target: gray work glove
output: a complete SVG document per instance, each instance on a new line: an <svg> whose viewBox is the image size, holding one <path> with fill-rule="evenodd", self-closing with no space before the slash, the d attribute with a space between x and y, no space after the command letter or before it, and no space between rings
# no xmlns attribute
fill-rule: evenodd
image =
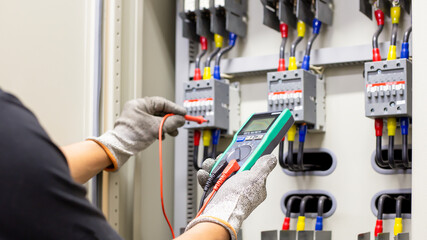
<svg viewBox="0 0 427 240"><path fill-rule="evenodd" d="M163 126L163 132L173 136L179 135L177 128L184 126L185 120L183 116L187 113L185 108L161 97L145 97L128 101L124 106L121 116L117 119L114 125L114 129L108 131L99 137L87 139L97 142L106 152L113 163L112 167L105 170L116 170L122 166L131 156L145 149L155 141L158 137L159 126L162 119L165 114L172 113L176 115L167 118Z"/></svg>
<svg viewBox="0 0 427 240"><path fill-rule="evenodd" d="M266 190L266 179L270 172L273 170L277 163L277 158L273 155L266 155L261 157L250 170L241 172L235 175L226 181L209 203L202 214L190 222L185 230L188 230L197 224L203 222L212 222L220 225L227 229L230 235L232 240L237 240L237 233L239 230L243 221L248 217L257 206L265 200L267 195ZM202 171L209 172L203 167L198 173L198 178L206 182L205 173L199 173ZM212 163L206 162L206 169Z"/></svg>

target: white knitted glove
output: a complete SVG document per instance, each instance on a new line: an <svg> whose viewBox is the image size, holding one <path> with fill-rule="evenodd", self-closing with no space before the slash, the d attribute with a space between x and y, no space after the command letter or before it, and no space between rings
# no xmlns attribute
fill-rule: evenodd
<svg viewBox="0 0 427 240"><path fill-rule="evenodd" d="M113 163L112 167L105 169L114 171L118 169L133 155L145 149L155 141L158 137L159 126L163 116L169 113L177 114L168 118L163 125L163 132L173 136L179 135L177 128L184 126L185 120L183 116L187 113L185 108L161 97L147 97L139 99L135 99L126 103L120 117L115 121L114 129L108 131L99 137L87 139L97 142L106 152Z"/></svg>
<svg viewBox="0 0 427 240"><path fill-rule="evenodd" d="M239 230L243 221L248 217L257 206L264 201L267 195L266 188L266 179L270 172L273 170L277 163L277 158L273 155L265 155L258 160L250 170L241 172L233 176L224 183L200 216L189 223L186 229L187 231L197 224L203 222L211 222L219 224L228 230L232 240L237 239L237 233ZM199 179L205 180L204 173L198 174ZM206 163L206 167L211 166L211 161ZM199 172L208 170L203 167Z"/></svg>

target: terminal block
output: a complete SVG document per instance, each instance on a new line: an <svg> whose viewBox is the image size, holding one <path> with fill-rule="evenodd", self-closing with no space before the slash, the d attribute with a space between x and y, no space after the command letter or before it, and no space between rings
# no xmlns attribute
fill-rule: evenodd
<svg viewBox="0 0 427 240"><path fill-rule="evenodd" d="M268 84L268 111L280 111L287 108L292 112L296 123L306 123L312 125L316 125L316 93L317 79L316 75L302 69L298 69L298 70L282 72L271 72L267 74Z"/></svg>
<svg viewBox="0 0 427 240"><path fill-rule="evenodd" d="M201 124L187 121L184 127L189 129L212 128L217 128L225 130L228 130L229 126L229 111L230 85L224 81L211 79L209 80L191 81L184 84L184 106L187 110L187 114L194 116L202 116L209 121Z"/></svg>
<svg viewBox="0 0 427 240"><path fill-rule="evenodd" d="M366 62L364 71L366 91L365 92L365 113L366 117L374 118L383 117L401 117L406 116L411 117L412 113L412 63L406 59L374 62Z"/></svg>

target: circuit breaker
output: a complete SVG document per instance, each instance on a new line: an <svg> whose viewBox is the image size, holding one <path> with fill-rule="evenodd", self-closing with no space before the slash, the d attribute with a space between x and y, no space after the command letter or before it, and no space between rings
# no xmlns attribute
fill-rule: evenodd
<svg viewBox="0 0 427 240"><path fill-rule="evenodd" d="M268 84L268 111L280 111L287 108L292 112L296 123L305 123L315 125L316 123L316 75L302 69L280 72L271 72L267 74Z"/></svg>
<svg viewBox="0 0 427 240"><path fill-rule="evenodd" d="M365 92L365 113L366 117L376 118L379 117L399 117L406 116L410 117L412 114L412 63L406 59L400 59L394 60L372 62L366 62L364 71L366 91Z"/></svg>
<svg viewBox="0 0 427 240"><path fill-rule="evenodd" d="M229 108L230 88L229 84L223 81L211 79L209 80L191 81L184 84L184 106L187 110L187 114L194 116L202 116L209 121L201 124L187 121L184 127L189 129L212 128L216 128L228 130L229 126Z"/></svg>

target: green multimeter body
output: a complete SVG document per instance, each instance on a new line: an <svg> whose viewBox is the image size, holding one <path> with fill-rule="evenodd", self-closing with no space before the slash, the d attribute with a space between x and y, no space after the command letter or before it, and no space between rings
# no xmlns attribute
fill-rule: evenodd
<svg viewBox="0 0 427 240"><path fill-rule="evenodd" d="M291 112L287 109L281 111L252 114L245 123L234 136L232 142L221 156L212 169L212 172L216 167L225 158L228 163L235 158L240 167L239 172L251 169L257 160L263 155L270 154L283 138L294 123L294 119Z"/></svg>

